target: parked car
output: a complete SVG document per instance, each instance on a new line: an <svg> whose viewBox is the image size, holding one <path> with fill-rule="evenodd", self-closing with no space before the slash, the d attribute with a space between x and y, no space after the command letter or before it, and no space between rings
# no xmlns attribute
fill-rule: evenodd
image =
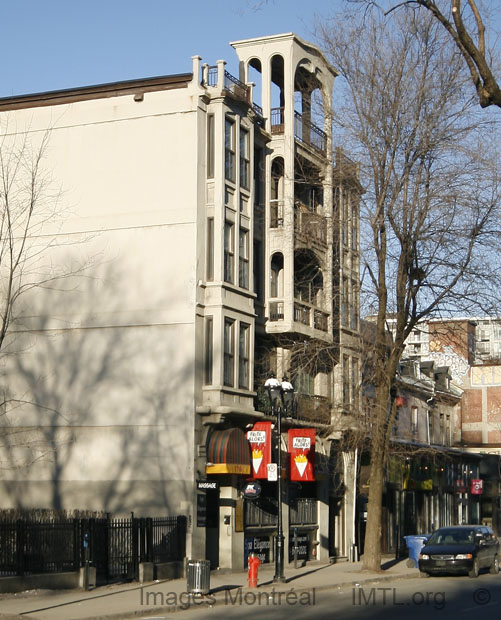
<svg viewBox="0 0 501 620"><path fill-rule="evenodd" d="M444 527L435 531L420 552L418 564L421 575L425 577L436 574L453 573L457 574L465 573L472 577L478 577L479 571L483 568L488 568L492 574L497 574L499 570L499 542L491 527L475 525L458 526Z"/></svg>

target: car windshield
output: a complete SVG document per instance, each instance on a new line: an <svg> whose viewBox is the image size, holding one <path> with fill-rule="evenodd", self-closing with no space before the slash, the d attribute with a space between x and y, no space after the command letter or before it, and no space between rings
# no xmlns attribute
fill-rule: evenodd
<svg viewBox="0 0 501 620"><path fill-rule="evenodd" d="M471 529L454 529L441 529L436 531L426 543L430 545L450 545L469 544L473 544L475 537L475 532Z"/></svg>

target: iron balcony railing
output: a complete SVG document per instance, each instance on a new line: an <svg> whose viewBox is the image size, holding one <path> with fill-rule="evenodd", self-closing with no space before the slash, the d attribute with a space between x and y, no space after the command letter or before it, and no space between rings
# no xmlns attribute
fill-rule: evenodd
<svg viewBox="0 0 501 620"><path fill-rule="evenodd" d="M294 321L314 328L320 331L327 332L328 330L328 324L329 314L313 306L295 300L294 305Z"/></svg>
<svg viewBox="0 0 501 620"><path fill-rule="evenodd" d="M327 219L320 215L309 210L307 207L297 204L295 208L294 226L296 238L307 244L313 241L325 247L327 246Z"/></svg>
<svg viewBox="0 0 501 620"><path fill-rule="evenodd" d="M302 143L310 146L324 155L326 154L327 142L327 134L312 122L305 119L301 113L294 111L294 137ZM271 134L280 134L284 133L285 114L285 108L282 106L271 109Z"/></svg>
<svg viewBox="0 0 501 620"><path fill-rule="evenodd" d="M282 134L284 131L284 107L280 107L276 108L271 108L271 134Z"/></svg>
<svg viewBox="0 0 501 620"><path fill-rule="evenodd" d="M272 321L284 320L284 303L281 299L280 301L274 301L270 302L270 313L269 320Z"/></svg>
<svg viewBox="0 0 501 620"><path fill-rule="evenodd" d="M222 87L228 93L239 99L249 103L249 87L245 84L233 76L228 71L224 70L224 81ZM210 66L208 69L208 86L214 87L218 86L218 66Z"/></svg>
<svg viewBox="0 0 501 620"><path fill-rule="evenodd" d="M298 302L294 302L294 321L306 325L310 325L310 307Z"/></svg>
<svg viewBox="0 0 501 620"><path fill-rule="evenodd" d="M326 133L310 121L306 119L299 112L295 111L294 116L294 128L295 138L304 144L311 146L323 154L326 154L326 147L327 137Z"/></svg>

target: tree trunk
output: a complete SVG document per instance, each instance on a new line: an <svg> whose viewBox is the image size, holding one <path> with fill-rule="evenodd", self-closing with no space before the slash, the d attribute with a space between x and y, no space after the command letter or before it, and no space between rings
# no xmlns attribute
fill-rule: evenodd
<svg viewBox="0 0 501 620"><path fill-rule="evenodd" d="M371 432L371 447L367 526L364 546L363 565L363 570L380 571L381 567L382 513L382 502L384 486L384 471L387 449L387 441L386 432L388 415L391 410L390 393L390 386L387 377L379 375L380 383L376 390L376 409L377 413L373 422ZM389 360L387 367L393 366Z"/></svg>
<svg viewBox="0 0 501 620"><path fill-rule="evenodd" d="M381 540L382 534L381 529L382 501L384 478L384 454L379 450L377 454L374 449L371 452L370 479L368 505L368 514L363 559L363 570L379 571L381 564Z"/></svg>

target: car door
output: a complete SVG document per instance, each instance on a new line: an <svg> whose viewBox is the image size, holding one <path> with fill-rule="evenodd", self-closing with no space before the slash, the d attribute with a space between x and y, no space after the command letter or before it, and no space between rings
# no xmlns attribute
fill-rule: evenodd
<svg viewBox="0 0 501 620"><path fill-rule="evenodd" d="M493 538L490 534L487 528L483 527L479 529L481 534L481 538L479 542L479 562L481 566L485 567L489 567L493 560L495 553L496 546Z"/></svg>

